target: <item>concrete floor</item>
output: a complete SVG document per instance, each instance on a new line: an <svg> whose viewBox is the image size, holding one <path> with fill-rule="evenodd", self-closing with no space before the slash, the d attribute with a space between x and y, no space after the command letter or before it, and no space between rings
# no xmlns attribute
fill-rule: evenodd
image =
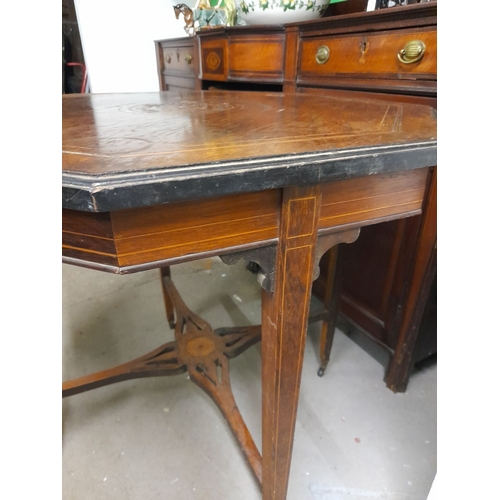
<svg viewBox="0 0 500 500"><path fill-rule="evenodd" d="M262 498L224 420L211 400L184 375L127 381L63 399L62 499L67 500L148 500L152 499L255 500ZM348 336L337 330L330 364L323 378L317 376L320 323L310 326L306 348L288 495L288 500L364 500L369 499L426 500L437 469L436 448L436 364L412 375L406 394L395 394L386 388L383 380L386 355L358 334ZM166 322L158 270L121 277L63 264L63 379L69 379L130 360L174 338ZM247 271L244 262L228 267L216 258L172 267L173 279L189 307L214 327L260 323L260 290L254 275ZM260 449L261 423L260 344L231 361L231 382L239 408Z"/></svg>

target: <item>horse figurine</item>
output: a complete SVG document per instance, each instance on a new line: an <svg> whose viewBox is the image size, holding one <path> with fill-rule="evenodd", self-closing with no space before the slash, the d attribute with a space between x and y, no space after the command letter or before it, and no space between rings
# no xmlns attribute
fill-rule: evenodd
<svg viewBox="0 0 500 500"><path fill-rule="evenodd" d="M189 36L193 36L195 34L194 13L195 10L212 9L209 0L197 0L193 10L185 4L178 4L174 6L174 8L176 19L179 19L180 14L183 13L185 25L184 29ZM226 26L232 26L236 25L237 15L237 10L235 0L219 0L215 9L223 9L220 7L223 1L224 1L226 13Z"/></svg>
<svg viewBox="0 0 500 500"><path fill-rule="evenodd" d="M193 11L185 4L176 4L174 8L176 19L179 19L180 14L183 14L185 24L184 29L189 36L194 36L195 32L194 21Z"/></svg>

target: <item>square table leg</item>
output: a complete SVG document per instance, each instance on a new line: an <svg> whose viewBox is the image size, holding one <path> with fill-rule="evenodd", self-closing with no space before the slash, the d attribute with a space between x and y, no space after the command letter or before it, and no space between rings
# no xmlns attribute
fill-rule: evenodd
<svg viewBox="0 0 500 500"><path fill-rule="evenodd" d="M273 293L263 291L262 302L262 353L263 401L262 418L263 500L282 500L286 499L302 367L308 320L310 298L312 285L321 189L317 186L290 187L283 191L277 252L275 289Z"/></svg>

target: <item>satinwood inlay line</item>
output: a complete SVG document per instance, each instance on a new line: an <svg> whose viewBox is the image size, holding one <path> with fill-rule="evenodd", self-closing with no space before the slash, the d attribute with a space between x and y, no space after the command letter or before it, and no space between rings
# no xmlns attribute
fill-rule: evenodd
<svg viewBox="0 0 500 500"><path fill-rule="evenodd" d="M379 195L372 195L364 197L355 198L351 198L348 200L341 200L333 202L327 202L322 204L322 208L331 206L340 205L347 203L355 203L364 201L369 200L383 199L387 197L387 192ZM404 190L398 191L398 196L400 197L407 194L411 194L415 193L422 196L425 190L422 188L416 188L414 189Z"/></svg>
<svg viewBox="0 0 500 500"><path fill-rule="evenodd" d="M206 223L207 224L190 225L189 228L182 228L176 227L169 229L147 232L134 235L121 236L117 235L116 240L132 240L135 238L142 238L146 236L163 235L168 235L168 233L179 232L189 232L193 230L204 228L208 229L209 228L215 229L221 227L227 227L228 221L226 220L221 220L220 222ZM233 234L249 234L263 230L276 229L276 224L275 220L276 216L273 212L268 214L263 214L258 217L245 217L231 220L232 225L254 220L259 222L266 218L273 219L270 221L275 223L270 225L261 227L257 230L248 232L236 232Z"/></svg>
<svg viewBox="0 0 500 500"><path fill-rule="evenodd" d="M301 370L300 368L302 363L305 343L304 338L307 333L307 316L308 310L306 306L302 312L302 329L300 340L300 353L297 357L297 375L294 382L294 393L293 398L294 400L298 398L300 384ZM306 246L297 247L288 249L285 254L285 269L286 267L287 258L291 251L292 252L307 249L306 266L308 269L311 265L312 245L304 245ZM292 451L293 441L294 427L291 425L289 437L289 448L286 456L290 456ZM306 284L307 291L311 285L311 280L312 274L308 272L308 280ZM292 422L295 422L296 418L297 408L295 408L292 417ZM282 338L283 332L283 323L281 323L281 328L280 335ZM282 295L282 310L285 310L284 300ZM283 344L280 340L280 346Z"/></svg>
<svg viewBox="0 0 500 500"><path fill-rule="evenodd" d="M220 150L234 149L238 146L261 146L267 142L272 143L278 140L285 144L302 143L306 140L315 141L315 140L336 139L348 138L357 136L359 132L355 131L353 133L313 134L300 134L300 136L295 138L272 137L262 138L255 140L234 140L228 145L217 143L217 149ZM201 147L186 147L182 149L172 149L152 152L121 154L89 153L82 151L77 151L63 150L62 153L65 154L95 157L112 158L146 157L193 152L211 151L212 147L203 146ZM387 131L376 131L380 135L389 135L394 132L389 130ZM362 154L355 156L357 157L363 156Z"/></svg>
<svg viewBox="0 0 500 500"><path fill-rule="evenodd" d="M89 237L93 239L97 239L109 241L114 241L114 239L113 238L84 233L73 231L63 230L62 232L66 234L71 234L77 236L82 236Z"/></svg>
<svg viewBox="0 0 500 500"><path fill-rule="evenodd" d="M125 257L131 255L137 255L148 252L153 251L164 250L177 248L188 245L192 245L193 241L185 241L187 242L174 245L169 245L156 247L152 248L148 248L142 251L138 250L133 250L129 252L120 252L120 256ZM271 227L269 228L260 229L253 231L249 231L236 233L223 238L229 239L235 236L241 236L254 234L263 232L264 233L271 231L275 231L276 227ZM206 238L197 240L197 243L203 243L215 241L221 241L221 236L217 236L213 238ZM117 244L120 240L116 240Z"/></svg>
<svg viewBox="0 0 500 500"><path fill-rule="evenodd" d="M336 215L331 215L320 218L320 222L323 223L330 220L340 218L345 218L350 216L355 215L363 214L371 212L378 212L384 210L400 207L406 207L404 206L415 207L415 206L420 207L421 203L421 198L416 200L411 200L403 203L397 204L393 204L385 206L378 206L369 208L365 210L346 212Z"/></svg>
<svg viewBox="0 0 500 500"><path fill-rule="evenodd" d="M116 259L117 255L116 254L101 252L102 251L93 250L86 247L76 247L64 244L62 246L63 249L72 250L98 255L109 257L115 257Z"/></svg>

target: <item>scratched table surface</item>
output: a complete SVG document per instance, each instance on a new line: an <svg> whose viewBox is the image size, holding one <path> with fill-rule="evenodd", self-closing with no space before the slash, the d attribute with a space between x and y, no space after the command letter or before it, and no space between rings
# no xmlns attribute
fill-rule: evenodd
<svg viewBox="0 0 500 500"><path fill-rule="evenodd" d="M63 184L63 207L82 211L105 211L191 199L328 181L354 176L416 168L436 163L436 116L434 110L426 106L318 95L223 91L181 91L116 94L75 94L63 96L62 114Z"/></svg>

